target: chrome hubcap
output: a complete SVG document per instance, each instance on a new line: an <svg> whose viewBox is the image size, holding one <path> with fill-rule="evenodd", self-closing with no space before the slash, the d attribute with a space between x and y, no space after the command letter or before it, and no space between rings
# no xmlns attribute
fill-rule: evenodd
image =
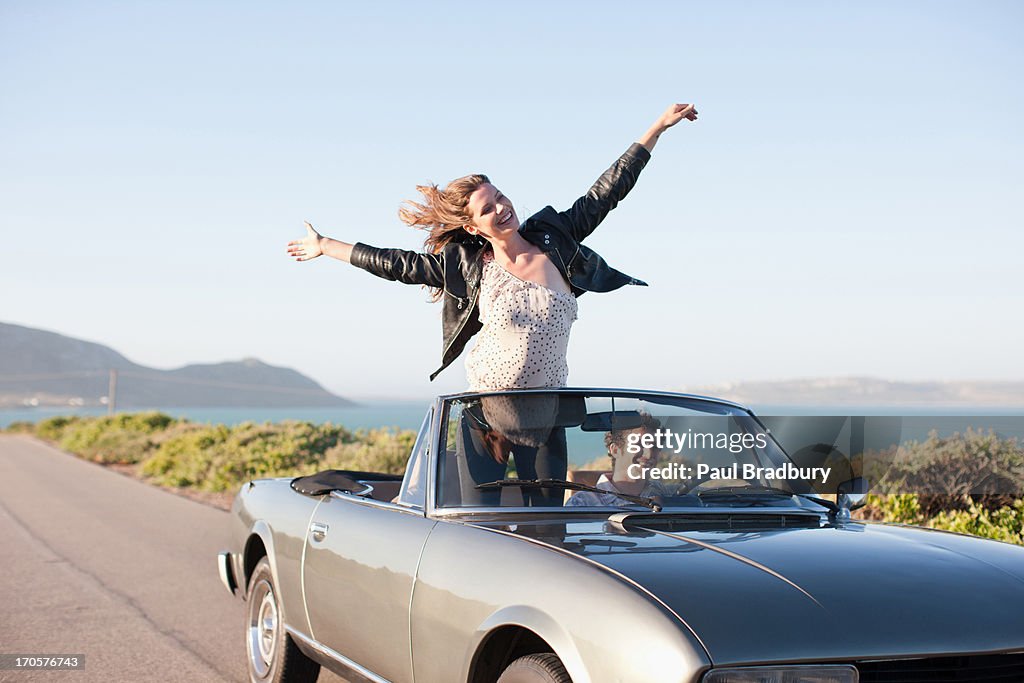
<svg viewBox="0 0 1024 683"><path fill-rule="evenodd" d="M260 609L260 616L259 651L265 662L269 665L272 660L273 649L276 632L276 607L274 603L274 597L272 592L268 592L264 597Z"/></svg>
<svg viewBox="0 0 1024 683"><path fill-rule="evenodd" d="M271 585L266 580L262 580L255 587L251 596L247 646L251 668L258 678L266 677L273 665L278 635L278 613L275 596Z"/></svg>

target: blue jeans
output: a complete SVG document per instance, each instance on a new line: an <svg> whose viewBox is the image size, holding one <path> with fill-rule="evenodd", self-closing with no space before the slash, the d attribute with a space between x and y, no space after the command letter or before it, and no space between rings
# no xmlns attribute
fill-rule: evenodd
<svg viewBox="0 0 1024 683"><path fill-rule="evenodd" d="M460 425L456 438L456 451L462 506L498 507L501 502L501 489L477 489L476 485L506 478L508 465L496 461L489 451L480 431L470 426L470 418L464 414L460 417ZM546 441L538 447L512 444L511 457L519 479L565 479L567 472L567 451L565 428L554 427ZM564 498L564 489L546 489L530 487L522 489L525 506L561 506Z"/></svg>

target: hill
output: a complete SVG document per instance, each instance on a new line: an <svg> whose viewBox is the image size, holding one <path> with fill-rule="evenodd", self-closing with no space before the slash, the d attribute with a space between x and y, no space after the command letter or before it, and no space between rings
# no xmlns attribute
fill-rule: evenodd
<svg viewBox="0 0 1024 683"><path fill-rule="evenodd" d="M154 369L133 362L109 347L47 331L0 322L0 407L17 407L32 401L34 405L102 405L106 400L112 371L116 372L116 405L120 408L145 407L301 407L353 405L351 401L330 393L313 380L292 369L272 366L255 359L209 364L194 364L171 370Z"/></svg>

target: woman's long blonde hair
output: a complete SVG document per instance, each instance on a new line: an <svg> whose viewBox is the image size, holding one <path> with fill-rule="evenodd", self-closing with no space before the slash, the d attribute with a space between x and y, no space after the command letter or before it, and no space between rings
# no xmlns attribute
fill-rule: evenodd
<svg viewBox="0 0 1024 683"><path fill-rule="evenodd" d="M423 196L423 203L408 200L399 208L399 217L405 224L428 231L424 244L427 252L437 254L448 244L475 241L479 238L466 232L465 226L472 223L472 217L468 208L469 197L482 185L491 181L484 174L472 174L453 180L442 191L437 184L418 185L417 189ZM440 299L443 293L442 289L430 288L433 301Z"/></svg>

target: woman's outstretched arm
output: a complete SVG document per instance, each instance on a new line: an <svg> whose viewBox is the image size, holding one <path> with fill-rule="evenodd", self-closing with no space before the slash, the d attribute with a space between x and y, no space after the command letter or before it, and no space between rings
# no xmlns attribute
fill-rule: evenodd
<svg viewBox="0 0 1024 683"><path fill-rule="evenodd" d="M650 158L652 149L663 132L683 119L696 120L697 112L692 104L673 104L663 113L640 139L627 150L593 185L587 193L561 214L568 226L574 239L581 241L591 234L603 220L632 189L640 172Z"/></svg>
<svg viewBox="0 0 1024 683"><path fill-rule="evenodd" d="M302 239L289 242L286 251L297 261L306 261L324 255L350 263L384 279L439 288L444 286L442 257L437 254L430 254L398 249L381 249L360 243L352 244L320 235L307 221L307 235Z"/></svg>

